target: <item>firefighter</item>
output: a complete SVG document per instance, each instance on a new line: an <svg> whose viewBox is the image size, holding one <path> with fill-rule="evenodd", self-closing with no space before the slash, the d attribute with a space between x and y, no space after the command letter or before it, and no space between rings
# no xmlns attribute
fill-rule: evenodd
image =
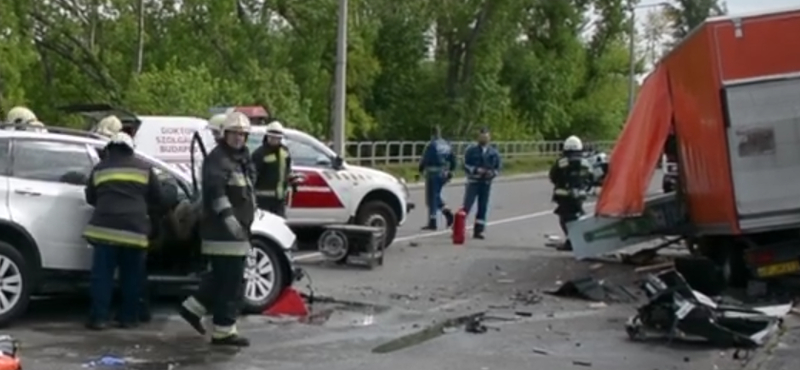
<svg viewBox="0 0 800 370"><path fill-rule="evenodd" d="M206 330L202 323L203 316L210 310L213 316L212 344L242 347L249 346L249 340L237 334L236 322L244 288L243 280L246 258L250 250L249 235L255 212L255 200L251 159L245 145L250 128L250 121L246 115L236 112L227 114L221 128L222 134L217 146L209 153L202 166L202 190L203 214L201 222L202 253L207 256L212 270L204 277L196 293L185 300L179 308L180 315L199 333L205 334Z"/></svg>
<svg viewBox="0 0 800 370"><path fill-rule="evenodd" d="M438 126L433 129L431 141L427 146L419 163L419 173L424 175L425 182L426 202L428 209L428 224L421 229L426 230L437 230L438 213L441 211L446 220L447 227L452 226L454 217L452 212L445 204L441 196L441 192L446 183L451 180L456 166L456 162L451 145L441 137L441 133Z"/></svg>
<svg viewBox="0 0 800 370"><path fill-rule="evenodd" d="M499 173L501 166L501 159L498 151L494 147L489 145L490 135L488 128L484 128L480 130L477 143L469 147L466 151L464 157L464 168L466 173L467 179L466 189L464 199L463 208L468 214L477 198L477 211L473 233L473 237L477 239L484 239L489 199L492 181Z"/></svg>
<svg viewBox="0 0 800 370"><path fill-rule="evenodd" d="M139 316L139 308L144 270L144 262L151 226L148 215L161 205L161 190L156 176L150 166L134 156L134 146L132 138L124 133L116 133L105 148L105 157L93 169L87 183L85 194L87 203L94 206L94 212L83 234L93 248L93 261L91 275L91 312L87 327L94 330L105 329L113 291L115 270L119 267L119 276L122 295L122 302L118 317L120 326L126 328L136 326Z"/></svg>
<svg viewBox="0 0 800 370"><path fill-rule="evenodd" d="M266 126L266 134L263 140L263 144L252 153L252 160L256 167L257 178L255 184L258 207L285 218L286 214L286 197L289 189L292 160L288 148L282 142L284 134L282 124L276 120Z"/></svg>
<svg viewBox="0 0 800 370"><path fill-rule="evenodd" d="M592 182L592 164L583 156L583 143L577 136L570 136L564 141L562 156L554 163L549 172L549 177L554 187L552 199L557 205L554 212L559 218L559 223L566 239L565 243L558 248L561 250L572 250L572 245L567 234L566 224L577 219L584 214L583 205L587 195L586 186Z"/></svg>
<svg viewBox="0 0 800 370"><path fill-rule="evenodd" d="M17 106L10 109L6 117L7 122L15 125L28 124L38 120L37 116L29 109L21 106ZM15 130L16 128L12 127L8 130Z"/></svg>
<svg viewBox="0 0 800 370"><path fill-rule="evenodd" d="M211 131L213 136L215 140L220 140L221 136L220 131L222 124L225 120L226 116L225 114L216 114L211 117L208 122L208 127Z"/></svg>
<svg viewBox="0 0 800 370"><path fill-rule="evenodd" d="M93 131L94 133L110 138L116 134L122 131L123 127L122 123L119 118L114 115L109 115L100 120L95 127Z"/></svg>

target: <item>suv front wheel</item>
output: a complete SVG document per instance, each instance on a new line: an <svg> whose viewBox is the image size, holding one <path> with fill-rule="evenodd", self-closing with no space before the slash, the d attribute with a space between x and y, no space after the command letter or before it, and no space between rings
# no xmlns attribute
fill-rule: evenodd
<svg viewBox="0 0 800 370"><path fill-rule="evenodd" d="M33 284L33 278L32 273L27 265L23 256L20 252L8 243L0 241L0 326L6 326L25 312L29 303Z"/></svg>
<svg viewBox="0 0 800 370"><path fill-rule="evenodd" d="M260 313L275 303L290 277L285 274L286 269L281 265L282 261L277 253L283 253L279 248L259 239L253 239L251 251L248 256L245 268L245 275L243 311L249 313Z"/></svg>
<svg viewBox="0 0 800 370"><path fill-rule="evenodd" d="M375 227L384 229L385 244L383 248L388 248L396 237L398 220L396 214L389 205L381 201L370 201L362 206L357 213L356 218L356 224L361 225Z"/></svg>

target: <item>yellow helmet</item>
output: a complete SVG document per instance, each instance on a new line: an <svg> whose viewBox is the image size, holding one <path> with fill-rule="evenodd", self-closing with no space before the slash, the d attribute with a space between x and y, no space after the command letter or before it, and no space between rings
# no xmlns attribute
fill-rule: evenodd
<svg viewBox="0 0 800 370"><path fill-rule="evenodd" d="M18 107L14 107L8 112L6 120L10 123L15 124L27 124L33 121L36 121L37 119L36 115L29 109L21 106L16 106Z"/></svg>
<svg viewBox="0 0 800 370"><path fill-rule="evenodd" d="M98 122L94 131L96 133L110 138L121 131L123 127L121 121L117 117L113 115L109 115Z"/></svg>

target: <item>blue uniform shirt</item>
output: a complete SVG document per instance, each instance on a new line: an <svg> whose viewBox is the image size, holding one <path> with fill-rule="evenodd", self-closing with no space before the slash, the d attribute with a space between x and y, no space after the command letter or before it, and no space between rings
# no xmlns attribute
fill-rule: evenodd
<svg viewBox="0 0 800 370"><path fill-rule="evenodd" d="M492 146L481 146L476 144L469 147L466 151L464 157L464 168L469 181L473 182L476 181L489 182L498 175L501 167L501 159L498 151ZM483 168L487 171L482 174L477 173L479 168Z"/></svg>
<svg viewBox="0 0 800 370"><path fill-rule="evenodd" d="M446 140L439 138L434 138L427 146L419 165L419 172L427 171L428 173L439 172L446 170L452 172L456 168L455 157L450 144Z"/></svg>

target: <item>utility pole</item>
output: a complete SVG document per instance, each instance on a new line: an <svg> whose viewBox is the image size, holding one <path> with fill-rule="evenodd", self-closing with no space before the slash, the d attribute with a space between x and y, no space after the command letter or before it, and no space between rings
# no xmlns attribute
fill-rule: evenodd
<svg viewBox="0 0 800 370"><path fill-rule="evenodd" d="M634 0L630 0L630 22L629 59L629 77L628 106L628 115L632 112L635 103L636 89L636 39L636 10L639 9L650 8L671 5L667 2L663 2L648 4L634 5Z"/></svg>
<svg viewBox="0 0 800 370"><path fill-rule="evenodd" d="M333 148L336 154L343 158L345 154L346 128L345 129L346 115L346 84L347 52L348 12L348 0L339 0L337 40L336 57L335 82L335 91L333 115Z"/></svg>

